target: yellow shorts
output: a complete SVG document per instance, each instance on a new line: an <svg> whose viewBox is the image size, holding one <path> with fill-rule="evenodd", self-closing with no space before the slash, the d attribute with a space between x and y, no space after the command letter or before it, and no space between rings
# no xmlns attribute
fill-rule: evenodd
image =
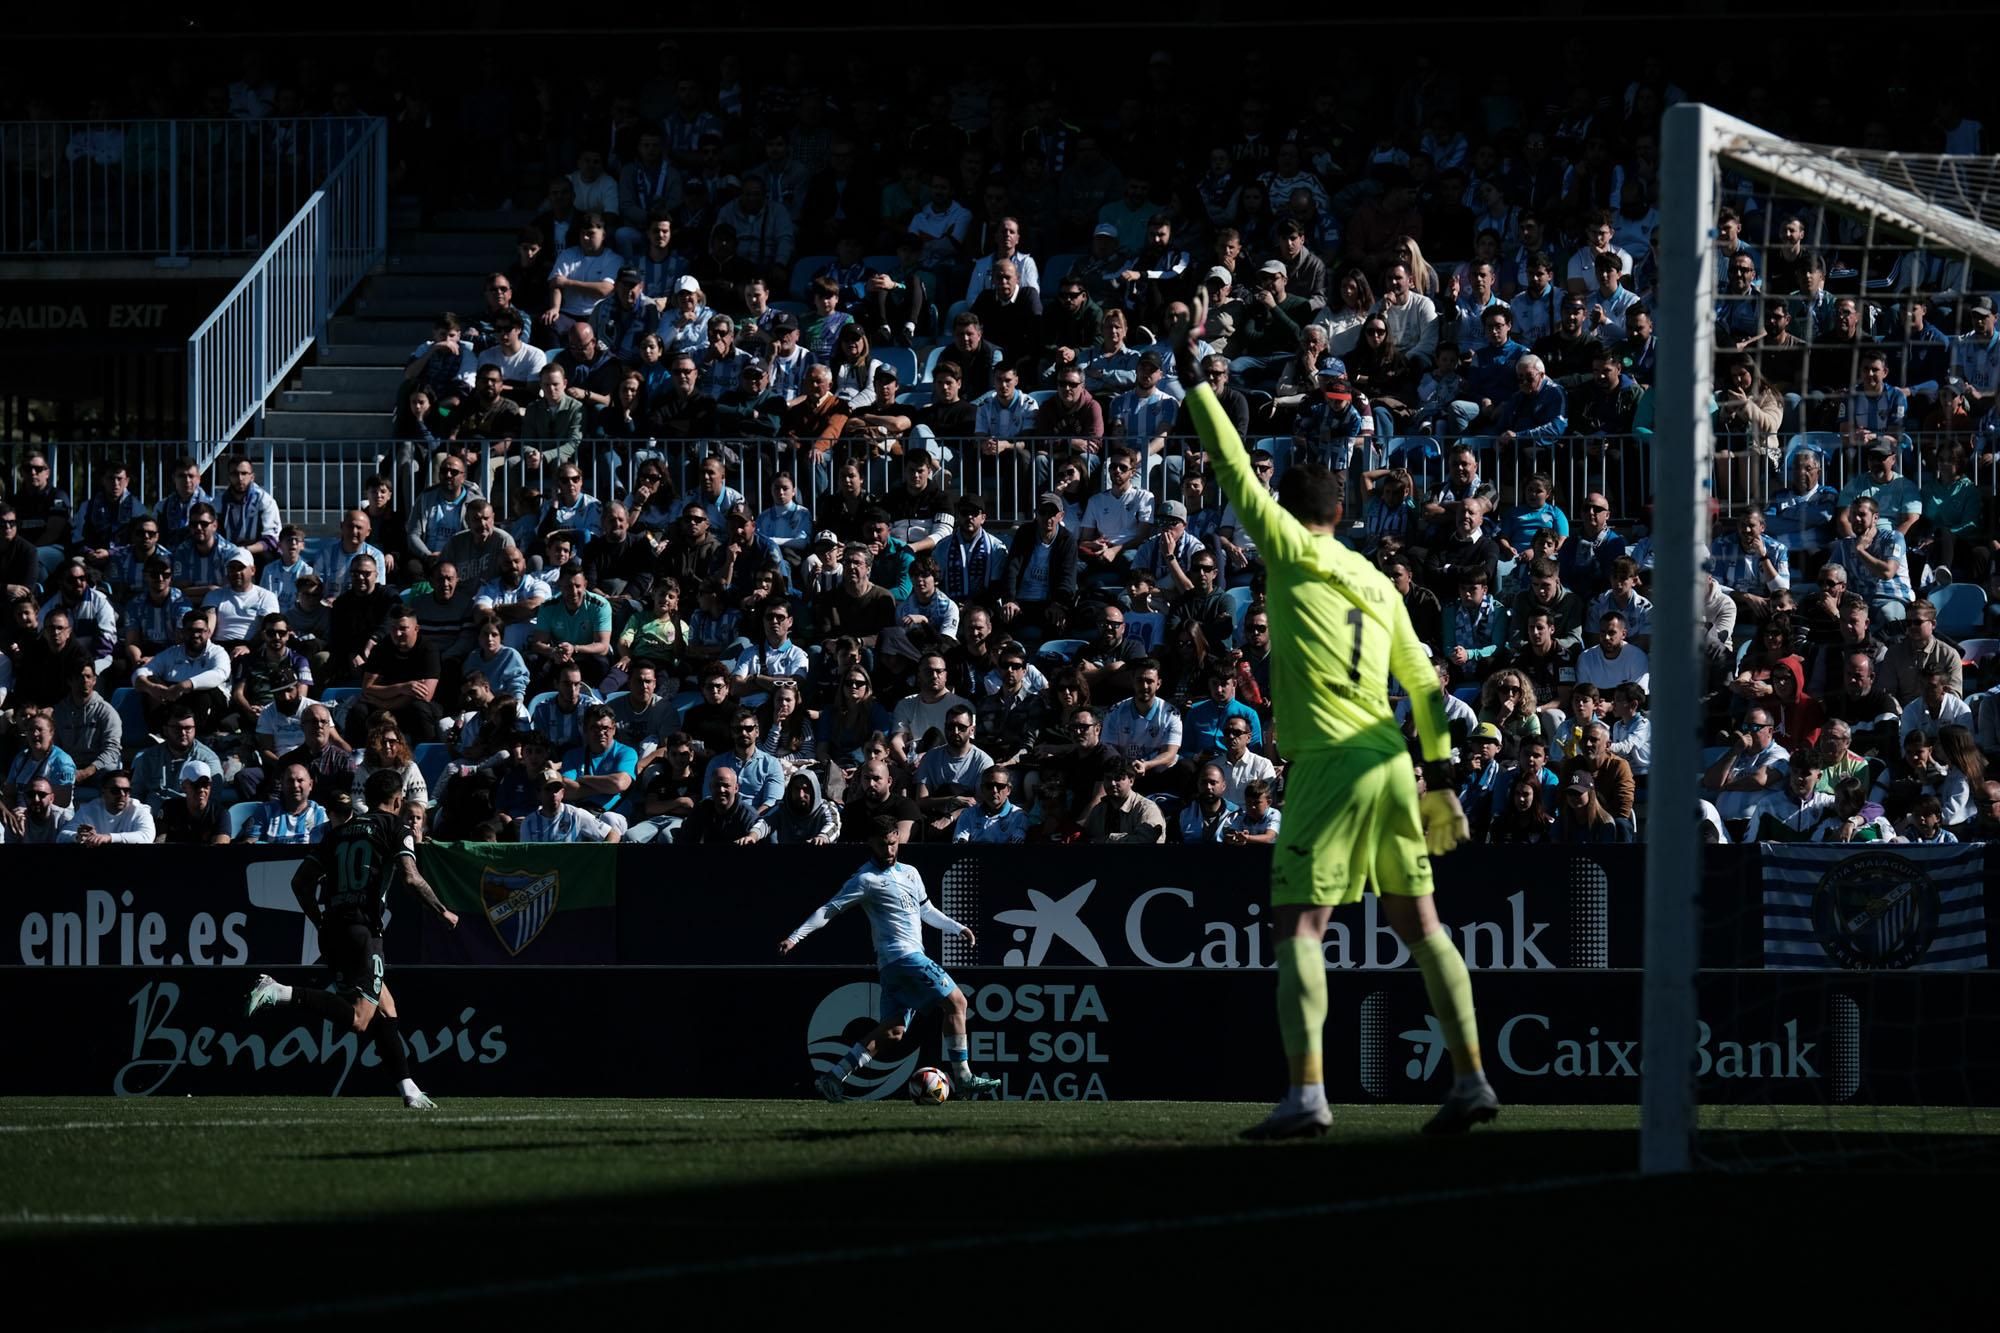
<svg viewBox="0 0 2000 1333"><path fill-rule="evenodd" d="M1284 817L1274 849L1271 901L1276 905L1340 906L1360 901L1370 883L1380 893L1415 897L1432 893L1433 885L1411 760L1405 755L1360 748L1343 751L1315 752L1293 758L1286 779Z"/></svg>

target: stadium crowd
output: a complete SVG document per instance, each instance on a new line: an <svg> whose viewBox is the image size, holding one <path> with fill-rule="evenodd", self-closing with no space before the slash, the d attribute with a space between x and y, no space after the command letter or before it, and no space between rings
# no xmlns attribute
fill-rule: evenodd
<svg viewBox="0 0 2000 1333"><path fill-rule="evenodd" d="M1655 350L1659 112L1685 95L1656 59L1636 55L1605 85L1557 83L1549 99L1460 89L1426 57L1389 104L1358 104L1330 87L1187 103L1174 56L1158 52L1085 118L1044 77L997 86L969 78L899 101L791 59L763 72L662 46L656 73L538 75L466 96L462 123L497 148L496 181L543 175L532 218L412 355L391 411L426 484L400 512L394 476L371 477L334 534L290 524L246 454L179 462L163 495L135 496L109 445L92 495L71 497L30 450L0 509L6 839L31 841L312 842L387 767L438 837L524 840L852 842L884 814L921 840L1271 843L1282 821L1284 772L1257 553L1178 413L1185 390L1159 337L1199 302L1201 366L1274 490L1286 467L1313 461L1345 475L1348 533L1400 592L1448 693L1465 806L1490 842L1623 842L1645 834L1652 553L1645 532ZM1993 301L1935 257L1880 249L1816 208L1728 181L1717 227L1717 509L1704 582L1704 836L1852 841L1984 838L2000 825L2000 693L1984 670L2000 354ZM447 133L447 112L389 76L370 88L405 160ZM1934 124L1857 123L1861 142L1976 150L1981 124L1945 109ZM419 188L466 189L462 166Z"/></svg>

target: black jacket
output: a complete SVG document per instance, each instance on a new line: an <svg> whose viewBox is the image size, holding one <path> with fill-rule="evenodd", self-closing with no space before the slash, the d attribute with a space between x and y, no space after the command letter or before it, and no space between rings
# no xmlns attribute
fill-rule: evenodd
<svg viewBox="0 0 2000 1333"><path fill-rule="evenodd" d="M1067 603L1075 600L1077 585L1077 544L1074 536L1066 526L1059 527L1049 554L1048 577L1049 595L1047 600ZM1011 539L1007 558L999 582L1003 600L1019 600L1019 590L1031 555L1040 542L1038 521L1031 520L1018 528Z"/></svg>

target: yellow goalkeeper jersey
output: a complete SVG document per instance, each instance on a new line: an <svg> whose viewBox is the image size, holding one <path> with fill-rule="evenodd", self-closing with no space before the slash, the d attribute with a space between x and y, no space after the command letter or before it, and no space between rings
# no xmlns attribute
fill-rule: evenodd
<svg viewBox="0 0 2000 1333"><path fill-rule="evenodd" d="M1255 478L1247 451L1208 386L1197 384L1183 403L1208 451L1209 462L1265 564L1272 659L1272 689L1280 743L1289 755L1359 747L1393 752L1405 746L1388 701L1388 679L1393 672L1409 696L1425 760L1443 760L1450 752L1449 730L1434 667L1394 586L1365 559L1328 534L1314 533L1285 511Z"/></svg>

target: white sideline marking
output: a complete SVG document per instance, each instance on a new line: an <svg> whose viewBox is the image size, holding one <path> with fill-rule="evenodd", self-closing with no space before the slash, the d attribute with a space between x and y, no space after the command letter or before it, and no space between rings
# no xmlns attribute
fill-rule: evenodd
<svg viewBox="0 0 2000 1333"><path fill-rule="evenodd" d="M13 1225L65 1225L99 1227L121 1227L134 1226L157 1227L188 1227L202 1225L202 1219L181 1217L103 1214L37 1213L23 1210L15 1214L0 1215L0 1226Z"/></svg>
<svg viewBox="0 0 2000 1333"><path fill-rule="evenodd" d="M153 1331L273 1326L294 1320L353 1314L380 1314L461 1301L544 1295L577 1289L750 1273L804 1266L928 1258L942 1254L981 1250L996 1245L1036 1245L1101 1240L1361 1214L1393 1208L1537 1194L1582 1186L1639 1180L1638 1173L1627 1171L1568 1177L1485 1188L1461 1188L1179 1217L1084 1223L1022 1231L933 1238L911 1243L788 1252L591 1272L572 1272L498 1282L435 1287L400 1293L247 1311L222 1311L144 1325Z"/></svg>
<svg viewBox="0 0 2000 1333"><path fill-rule="evenodd" d="M371 1127L373 1122L360 1118L269 1118L190 1120L122 1120L0 1124L0 1133L100 1130L151 1129L278 1128L317 1126L338 1126ZM645 1117L628 1112L605 1112L583 1114L431 1115L408 1115L406 1123L426 1125L453 1124L487 1124L532 1122L574 1122L641 1119L680 1120L706 1119L702 1113L686 1113Z"/></svg>

